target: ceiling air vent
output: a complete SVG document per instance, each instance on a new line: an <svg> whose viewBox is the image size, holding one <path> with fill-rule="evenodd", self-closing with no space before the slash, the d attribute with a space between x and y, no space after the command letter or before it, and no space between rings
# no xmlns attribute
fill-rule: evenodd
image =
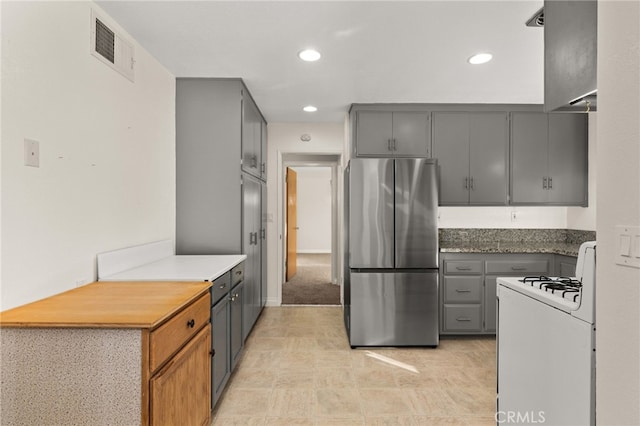
<svg viewBox="0 0 640 426"><path fill-rule="evenodd" d="M107 24L107 21L101 17L92 9L91 18L91 54L132 81L134 81L134 66L135 62L133 45Z"/></svg>
<svg viewBox="0 0 640 426"><path fill-rule="evenodd" d="M544 8L540 8L526 23L526 26L533 27L543 27L544 25Z"/></svg>

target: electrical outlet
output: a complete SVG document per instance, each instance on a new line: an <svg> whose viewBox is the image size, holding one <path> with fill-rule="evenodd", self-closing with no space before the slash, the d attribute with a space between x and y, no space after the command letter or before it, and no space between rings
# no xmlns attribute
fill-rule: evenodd
<svg viewBox="0 0 640 426"><path fill-rule="evenodd" d="M35 167L39 167L39 142L34 140L24 139L24 160L25 166Z"/></svg>
<svg viewBox="0 0 640 426"><path fill-rule="evenodd" d="M511 222L516 222L517 220L517 213L516 211L512 211L511 214Z"/></svg>

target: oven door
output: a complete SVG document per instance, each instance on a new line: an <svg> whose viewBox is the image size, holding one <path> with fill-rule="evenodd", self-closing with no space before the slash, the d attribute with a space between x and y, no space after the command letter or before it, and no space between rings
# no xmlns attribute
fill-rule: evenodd
<svg viewBox="0 0 640 426"><path fill-rule="evenodd" d="M498 328L497 332L498 352L498 408L496 416L497 423L543 423L557 425L595 425L595 354L594 350L595 332L590 324L532 298L503 286L498 285Z"/></svg>

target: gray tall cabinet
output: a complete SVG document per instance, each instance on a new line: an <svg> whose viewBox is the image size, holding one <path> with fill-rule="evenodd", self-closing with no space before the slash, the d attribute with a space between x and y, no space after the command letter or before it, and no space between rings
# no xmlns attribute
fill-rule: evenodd
<svg viewBox="0 0 640 426"><path fill-rule="evenodd" d="M245 340L266 302L266 228L263 216L266 206L266 122L241 79L178 78L176 84L176 185L177 193L176 232L176 253L184 255L246 254L242 312L242 335Z"/></svg>

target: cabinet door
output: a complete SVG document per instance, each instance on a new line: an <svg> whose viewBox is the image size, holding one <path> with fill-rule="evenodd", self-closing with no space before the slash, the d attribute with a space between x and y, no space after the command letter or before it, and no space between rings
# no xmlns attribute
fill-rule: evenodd
<svg viewBox="0 0 640 426"><path fill-rule="evenodd" d="M587 164L588 148L587 125L587 114L575 114L559 113L548 115L549 128L548 132L549 136L549 202L562 204L587 205Z"/></svg>
<svg viewBox="0 0 640 426"><path fill-rule="evenodd" d="M544 187L543 178L547 176L548 151L547 144L548 138L547 131L548 125L547 115L543 113L532 113L512 112L511 126L511 203L519 204L543 203L547 201L548 191Z"/></svg>
<svg viewBox="0 0 640 426"><path fill-rule="evenodd" d="M214 353L212 360L212 401L211 406L213 407L224 389L230 375L231 368L229 345L229 310L230 306L228 297L226 294L212 309L211 316L212 326L212 346Z"/></svg>
<svg viewBox="0 0 640 426"><path fill-rule="evenodd" d="M452 205L467 204L469 200L469 118L467 113L446 112L434 113L433 124L434 149L433 153L438 162L440 193L439 191L440 205Z"/></svg>
<svg viewBox="0 0 640 426"><path fill-rule="evenodd" d="M261 172L261 179L266 182L267 179L267 156L268 152L267 139L267 124L263 119L261 122L261 159L262 163Z"/></svg>
<svg viewBox="0 0 640 426"><path fill-rule="evenodd" d="M427 112L394 112L392 118L392 143L393 153L395 156L412 157L429 157L430 153L430 114Z"/></svg>
<svg viewBox="0 0 640 426"><path fill-rule="evenodd" d="M241 282L232 289L230 296L230 345L231 367L232 372L240 358L244 344L243 338L242 327L243 292L244 286L242 282Z"/></svg>
<svg viewBox="0 0 640 426"><path fill-rule="evenodd" d="M387 157L393 154L392 147L392 132L393 124L391 112L371 111L358 111L356 117L356 156L383 156Z"/></svg>
<svg viewBox="0 0 640 426"><path fill-rule="evenodd" d="M261 232L260 247L261 269L261 293L261 300L260 307L265 307L267 298L267 188L266 184L261 184Z"/></svg>
<svg viewBox="0 0 640 426"><path fill-rule="evenodd" d="M261 171L262 165L261 152L262 140L261 142L262 119L253 101L245 91L243 96L242 121L242 170L257 177L261 177Z"/></svg>
<svg viewBox="0 0 640 426"><path fill-rule="evenodd" d="M247 337L252 328L255 321L257 308L256 297L259 299L260 295L259 291L260 271L260 252L259 248L261 207L260 206L261 186L258 180L246 175L243 178L243 253L247 255L245 263L245 277L243 317L243 341Z"/></svg>
<svg viewBox="0 0 640 426"><path fill-rule="evenodd" d="M210 359L211 337L211 325L207 324L186 346L171 359L163 369L150 380L150 398L151 424L170 424L201 425L209 422L211 408L211 363Z"/></svg>
<svg viewBox="0 0 640 426"><path fill-rule="evenodd" d="M469 115L469 177L469 204L496 205L507 205L508 181L507 165L508 149L508 122L506 113L474 113Z"/></svg>
<svg viewBox="0 0 640 426"><path fill-rule="evenodd" d="M486 276L484 286L484 331L491 332L495 332L497 322L496 318L497 312L496 310L497 276Z"/></svg>

